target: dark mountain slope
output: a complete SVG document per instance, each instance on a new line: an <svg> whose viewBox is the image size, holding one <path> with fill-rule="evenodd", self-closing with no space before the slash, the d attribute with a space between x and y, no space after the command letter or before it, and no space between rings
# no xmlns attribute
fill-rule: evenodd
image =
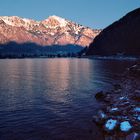
<svg viewBox="0 0 140 140"><path fill-rule="evenodd" d="M106 28L95 38L93 43L89 46L89 51L88 49L87 55L100 55L104 56L108 55L112 55L121 54L119 53L126 55L140 55L140 8L137 9L129 13L125 16L111 25Z"/></svg>

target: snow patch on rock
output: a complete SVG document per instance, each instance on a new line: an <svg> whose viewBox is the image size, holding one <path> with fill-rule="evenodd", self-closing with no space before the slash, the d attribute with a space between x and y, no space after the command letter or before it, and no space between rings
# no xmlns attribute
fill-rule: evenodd
<svg viewBox="0 0 140 140"><path fill-rule="evenodd" d="M109 119L109 121L108 119L105 125L105 126L108 130L112 130L116 127L117 123L117 120Z"/></svg>
<svg viewBox="0 0 140 140"><path fill-rule="evenodd" d="M14 17L3 16L1 17L0 16L0 20L1 18L4 22L9 25L14 26L13 20L12 19L16 17L12 16Z"/></svg>
<svg viewBox="0 0 140 140"><path fill-rule="evenodd" d="M120 126L121 131L126 132L127 132L132 128L131 124L127 121L125 121L121 123Z"/></svg>
<svg viewBox="0 0 140 140"><path fill-rule="evenodd" d="M116 108L112 108L111 111L118 111L118 110L117 106Z"/></svg>
<svg viewBox="0 0 140 140"><path fill-rule="evenodd" d="M129 98L123 96L119 98L121 100L125 100Z"/></svg>

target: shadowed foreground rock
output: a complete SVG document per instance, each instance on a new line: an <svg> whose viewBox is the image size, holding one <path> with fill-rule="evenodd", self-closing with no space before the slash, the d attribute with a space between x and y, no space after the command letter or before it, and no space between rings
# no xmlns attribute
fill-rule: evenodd
<svg viewBox="0 0 140 140"><path fill-rule="evenodd" d="M140 90L140 80L139 76L140 69L140 65L137 64L127 69L125 73L122 77L121 84L117 84L113 85L113 88L108 92L98 92L95 96L95 97L102 105L102 106L98 112L97 115L93 116L93 122L97 124L101 129L102 131L105 136L105 140L140 140Z"/></svg>

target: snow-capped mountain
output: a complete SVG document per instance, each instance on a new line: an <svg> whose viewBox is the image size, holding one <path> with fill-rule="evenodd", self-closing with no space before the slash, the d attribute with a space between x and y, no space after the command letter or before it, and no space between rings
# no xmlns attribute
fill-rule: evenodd
<svg viewBox="0 0 140 140"><path fill-rule="evenodd" d="M45 46L52 45L62 45L73 44L83 46L88 46L93 40L100 32L100 30L95 30L88 28L60 17L56 16L51 16L46 19L42 21L37 21L29 19L17 17L18 16L10 16L12 17L5 16L1 16L0 19L0 44L8 43L9 42L13 41L19 43L32 42L41 45Z"/></svg>

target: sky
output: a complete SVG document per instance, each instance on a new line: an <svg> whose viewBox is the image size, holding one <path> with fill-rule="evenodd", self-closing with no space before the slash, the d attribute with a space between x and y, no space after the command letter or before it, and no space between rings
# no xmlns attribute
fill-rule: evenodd
<svg viewBox="0 0 140 140"><path fill-rule="evenodd" d="M129 12L139 7L140 7L140 0L0 0L0 16L18 16L26 18L28 18L36 20L43 20L52 15L56 15L64 18L78 23L82 25L90 27L94 29L103 29Z"/></svg>

